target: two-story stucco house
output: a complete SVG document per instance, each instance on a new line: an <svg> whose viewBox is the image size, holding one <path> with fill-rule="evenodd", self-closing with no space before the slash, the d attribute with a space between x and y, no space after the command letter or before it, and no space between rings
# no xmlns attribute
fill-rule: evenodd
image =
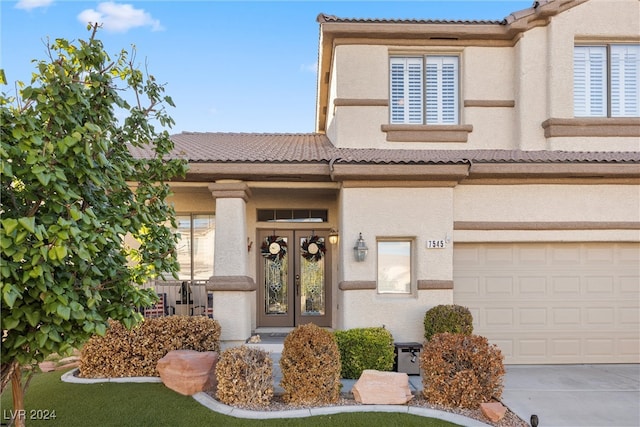
<svg viewBox="0 0 640 427"><path fill-rule="evenodd" d="M316 132L307 134L184 133L175 135L176 154L189 159L190 169L185 179L172 185L183 236L181 247L182 279L209 291L226 347L242 343L255 331L284 330L309 322L335 329L386 325L398 342L423 341L424 312L438 304L461 304L472 309L475 331L501 347L507 363L636 363L640 361L640 9L639 0L542 0L499 21L456 21L348 19L320 14Z"/></svg>

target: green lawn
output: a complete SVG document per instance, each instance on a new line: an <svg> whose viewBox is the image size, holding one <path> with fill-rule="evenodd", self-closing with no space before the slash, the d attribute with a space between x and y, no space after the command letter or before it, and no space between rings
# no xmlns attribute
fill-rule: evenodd
<svg viewBox="0 0 640 427"><path fill-rule="evenodd" d="M61 371L37 374L31 382L25 398L27 417L26 426L48 426L83 427L90 425L98 427L109 426L127 427L154 426L288 426L310 427L339 425L343 427L356 426L368 427L381 426L396 426L401 427L422 426L435 427L456 425L444 421L405 414L381 413L354 413L293 419L258 420L245 420L222 415L208 409L197 402L191 397L181 395L167 388L162 383L118 383L76 384L61 382ZM12 409L10 385L0 398L2 425L6 425ZM43 420L30 420L29 415L42 416L48 412L55 411L55 419Z"/></svg>

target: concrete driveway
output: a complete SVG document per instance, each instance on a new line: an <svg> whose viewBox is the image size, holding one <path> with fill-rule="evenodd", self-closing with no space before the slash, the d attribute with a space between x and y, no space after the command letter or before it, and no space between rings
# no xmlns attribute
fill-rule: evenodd
<svg viewBox="0 0 640 427"><path fill-rule="evenodd" d="M640 364L597 364L595 365L507 365L502 399L503 403L524 420L529 422L532 414L537 414L540 427L555 426L589 427L596 426L640 426Z"/></svg>

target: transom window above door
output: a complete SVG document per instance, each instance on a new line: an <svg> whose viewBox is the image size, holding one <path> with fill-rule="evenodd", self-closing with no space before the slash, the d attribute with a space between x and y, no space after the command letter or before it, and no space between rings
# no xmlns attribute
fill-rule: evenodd
<svg viewBox="0 0 640 427"><path fill-rule="evenodd" d="M328 211L325 209L257 209L257 220L267 222L328 222Z"/></svg>
<svg viewBox="0 0 640 427"><path fill-rule="evenodd" d="M405 57L396 56L390 57L390 124L414 124L455 125L459 124L459 56L425 55Z"/></svg>

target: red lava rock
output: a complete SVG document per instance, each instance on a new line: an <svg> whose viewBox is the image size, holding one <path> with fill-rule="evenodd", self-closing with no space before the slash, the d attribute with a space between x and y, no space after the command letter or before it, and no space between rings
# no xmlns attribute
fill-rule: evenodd
<svg viewBox="0 0 640 427"><path fill-rule="evenodd" d="M50 372L55 370L56 368L56 362L46 361L44 362L39 363L39 368L40 368L42 372Z"/></svg>
<svg viewBox="0 0 640 427"><path fill-rule="evenodd" d="M217 384L215 369L218 359L218 353L213 351L201 352L190 350L175 350L170 352L158 361L157 368L163 383L169 388L183 395L192 395L199 392L215 388Z"/></svg>
<svg viewBox="0 0 640 427"><path fill-rule="evenodd" d="M491 402L489 403L481 403L480 406L482 412L489 420L493 422L497 422L501 420L506 414L507 408L499 402Z"/></svg>
<svg viewBox="0 0 640 427"><path fill-rule="evenodd" d="M55 370L59 371L64 370L68 370L73 369L79 367L79 361L74 361L76 362L71 362L55 367Z"/></svg>
<svg viewBox="0 0 640 427"><path fill-rule="evenodd" d="M385 372L374 370L364 370L358 380L352 388L352 392L356 401L363 404L405 404L414 397L409 389L408 377L407 373Z"/></svg>

